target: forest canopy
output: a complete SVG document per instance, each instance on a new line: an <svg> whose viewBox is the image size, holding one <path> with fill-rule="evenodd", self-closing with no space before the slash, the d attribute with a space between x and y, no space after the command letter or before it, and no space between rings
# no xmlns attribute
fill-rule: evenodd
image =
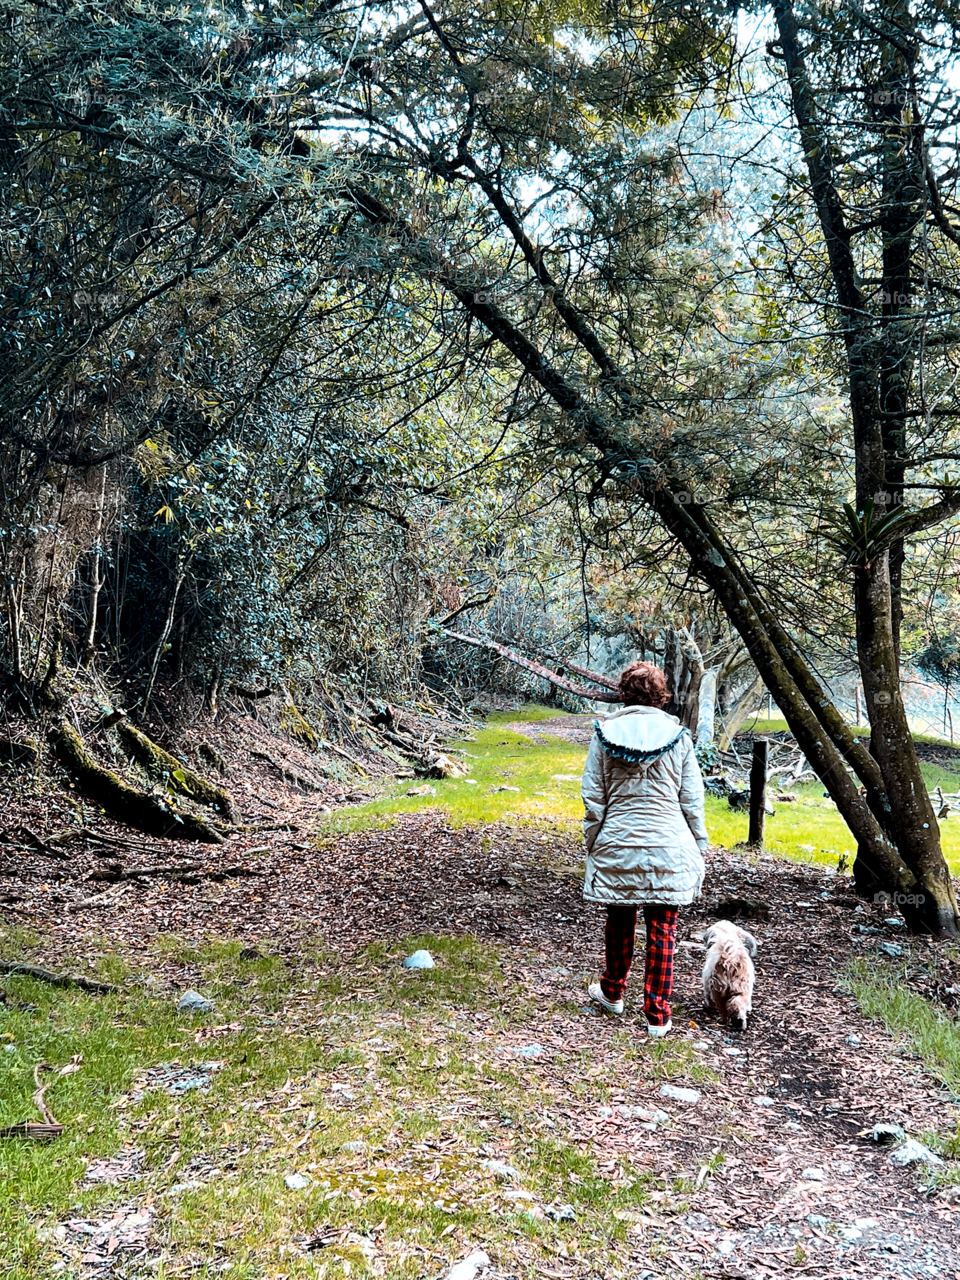
<svg viewBox="0 0 960 1280"><path fill-rule="evenodd" d="M0 378L0 563L4 588L3 663L11 704L40 709L64 667L104 682L141 716L158 703L173 715L179 689L201 690L211 712L229 689L323 682L401 700L422 687L464 691L490 675L490 658L443 635L444 620L535 654L590 664L596 639L621 637L700 678L708 669L734 693L767 688L858 841L858 885L926 894L918 927L954 932L957 910L901 695L904 664L951 649L955 608L957 299L960 295L955 5L777 3L748 12L701 4L273 4L256 7L66 4L56 8L8 3L0 27L0 203L3 285ZM830 688L854 672L862 682L872 744L857 739Z"/></svg>

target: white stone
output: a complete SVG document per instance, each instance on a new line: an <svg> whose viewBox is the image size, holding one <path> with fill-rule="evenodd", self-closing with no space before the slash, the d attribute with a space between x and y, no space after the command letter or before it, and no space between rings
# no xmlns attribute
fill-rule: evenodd
<svg viewBox="0 0 960 1280"><path fill-rule="evenodd" d="M898 1166L906 1166L917 1163L925 1163L933 1165L943 1165L943 1160L924 1145L913 1138L909 1138L890 1155L890 1162Z"/></svg>
<svg viewBox="0 0 960 1280"><path fill-rule="evenodd" d="M700 1091L692 1088L680 1087L669 1084L663 1084L660 1090L661 1095L675 1100L690 1103L695 1103L699 1101L701 1097Z"/></svg>
<svg viewBox="0 0 960 1280"><path fill-rule="evenodd" d="M474 1280L480 1270L491 1267L491 1259L484 1251L476 1251L453 1266L447 1274L445 1280Z"/></svg>

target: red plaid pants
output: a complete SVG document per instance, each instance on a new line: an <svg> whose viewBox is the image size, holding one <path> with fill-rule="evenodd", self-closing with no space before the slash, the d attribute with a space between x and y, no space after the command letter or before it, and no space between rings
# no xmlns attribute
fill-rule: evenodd
<svg viewBox="0 0 960 1280"><path fill-rule="evenodd" d="M648 904L643 907L646 927L646 945L644 991L644 1011L649 1023L663 1026L670 1020L672 1010L669 1002L673 986L673 963L678 912L678 907L656 904ZM606 968L600 979L601 990L609 1001L623 998L634 954L638 907L627 905L608 905L605 932Z"/></svg>

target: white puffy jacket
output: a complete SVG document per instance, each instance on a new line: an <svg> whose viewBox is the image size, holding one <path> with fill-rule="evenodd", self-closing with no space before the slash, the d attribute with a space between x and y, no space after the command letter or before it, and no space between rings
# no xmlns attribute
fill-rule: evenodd
<svg viewBox="0 0 960 1280"><path fill-rule="evenodd" d="M704 788L691 737L676 718L652 706L625 707L598 721L584 770L581 790L585 808L584 831L587 852L584 897L605 904L688 904L699 894L705 870L702 854L709 842L704 823Z"/></svg>

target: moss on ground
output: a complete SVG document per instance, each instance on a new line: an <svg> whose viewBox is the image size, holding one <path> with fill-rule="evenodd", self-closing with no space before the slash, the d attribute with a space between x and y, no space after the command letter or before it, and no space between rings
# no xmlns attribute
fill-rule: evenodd
<svg viewBox="0 0 960 1280"><path fill-rule="evenodd" d="M330 817L322 829L329 834L359 830L387 821L391 815L433 808L443 809L453 826L476 826L506 820L574 824L581 820L580 780L586 753L585 748L555 736L542 743L504 726L526 721L532 724L563 714L535 705L518 712L496 713L476 734L450 744L466 753L459 757L471 770L466 779L408 780L391 786L386 794L370 803ZM426 788L424 794L408 794Z"/></svg>

